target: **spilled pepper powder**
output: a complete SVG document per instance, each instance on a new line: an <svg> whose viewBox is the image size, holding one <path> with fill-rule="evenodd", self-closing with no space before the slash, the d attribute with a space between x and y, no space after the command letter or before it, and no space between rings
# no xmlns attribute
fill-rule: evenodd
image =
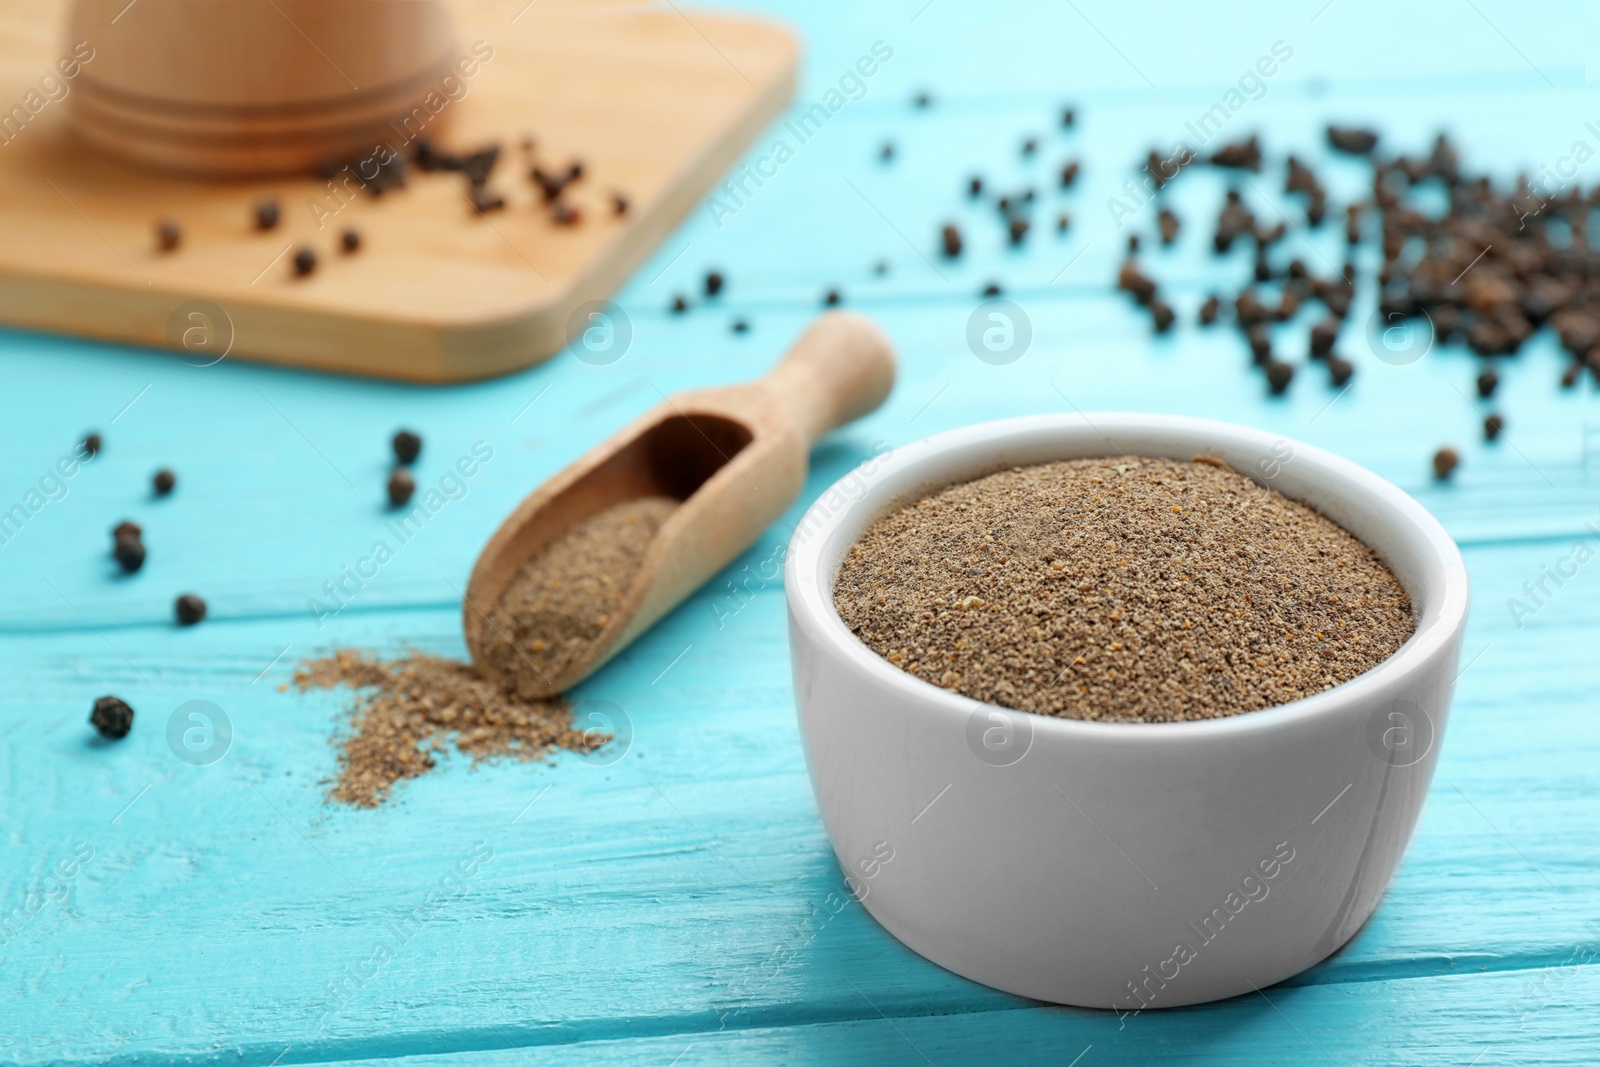
<svg viewBox="0 0 1600 1067"><path fill-rule="evenodd" d="M658 530L680 503L663 495L624 500L579 523L524 565L488 616L488 624L475 653L503 680L509 690L528 700L573 660L586 652L610 621L630 587Z"/></svg>
<svg viewBox="0 0 1600 1067"><path fill-rule="evenodd" d="M1192 461L1124 457L1071 460L1013 469L939 490L875 521L845 557L833 588L836 608L846 625L873 651L913 676L976 699L1024 711L1095 721L1155 723L1222 717L1290 702L1353 679L1392 655L1416 629L1411 602L1399 582L1372 550L1322 514L1203 456Z"/></svg>
<svg viewBox="0 0 1600 1067"><path fill-rule="evenodd" d="M508 757L527 761L545 759L558 748L587 753L611 740L604 732L574 730L570 707L564 698L526 702L511 696L469 664L419 653L387 662L349 650L340 650L329 657L301 663L292 680L298 691L343 686L355 690L349 734L340 747L337 775L328 795L334 801L368 809L384 803L396 783L426 774L451 746L477 761Z"/></svg>

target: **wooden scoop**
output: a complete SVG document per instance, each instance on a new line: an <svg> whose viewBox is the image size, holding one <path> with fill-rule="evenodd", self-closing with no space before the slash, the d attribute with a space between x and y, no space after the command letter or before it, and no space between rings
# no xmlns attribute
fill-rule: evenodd
<svg viewBox="0 0 1600 1067"><path fill-rule="evenodd" d="M466 641L480 670L495 674L483 650L490 614L523 565L577 524L625 500L664 495L682 502L658 531L629 590L593 643L561 671L550 673L541 692L521 691L528 696L553 696L580 682L748 548L798 496L807 477L809 449L822 434L876 409L889 394L895 375L895 359L889 339L867 318L847 312L830 312L815 320L771 373L750 383L679 393L605 441L527 497L490 539L473 569L463 608Z"/></svg>

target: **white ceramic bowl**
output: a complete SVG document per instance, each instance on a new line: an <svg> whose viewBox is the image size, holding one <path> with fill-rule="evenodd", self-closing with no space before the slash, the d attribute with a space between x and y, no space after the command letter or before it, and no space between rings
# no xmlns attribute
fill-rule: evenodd
<svg viewBox="0 0 1600 1067"><path fill-rule="evenodd" d="M796 700L809 771L822 817L851 892L884 927L915 951L959 974L1006 991L1054 1002L1131 1011L1211 1001L1272 984L1315 964L1342 946L1371 915L1401 859L1424 802L1446 721L1469 601L1467 572L1455 544L1428 511L1383 478L1325 451L1256 429L1156 414L1034 416L973 426L912 443L870 462L837 483L808 510L789 547L785 576ZM987 705L917 680L880 659L848 631L833 608L832 587L840 560L872 520L910 497L1011 466L1120 453L1185 459L1203 453L1320 510L1376 550L1399 578L1420 614L1419 630L1387 661L1348 683L1293 703L1222 719L1172 724L1105 724L1032 715Z"/></svg>

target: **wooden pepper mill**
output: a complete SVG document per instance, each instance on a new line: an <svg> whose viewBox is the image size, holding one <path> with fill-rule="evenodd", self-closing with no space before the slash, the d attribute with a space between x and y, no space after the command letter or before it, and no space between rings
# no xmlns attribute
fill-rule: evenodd
<svg viewBox="0 0 1600 1067"><path fill-rule="evenodd" d="M112 154L160 169L211 176L249 176L312 170L324 161L356 159L379 144L438 132L451 113L450 99L460 93L457 49L448 13L438 0L141 0L74 0L66 22L69 45L85 40L95 50L68 99L72 125L84 140Z"/></svg>

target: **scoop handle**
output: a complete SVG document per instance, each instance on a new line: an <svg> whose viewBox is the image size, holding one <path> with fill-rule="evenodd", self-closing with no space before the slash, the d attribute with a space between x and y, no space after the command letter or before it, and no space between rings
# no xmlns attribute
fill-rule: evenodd
<svg viewBox="0 0 1600 1067"><path fill-rule="evenodd" d="M781 361L761 380L791 417L809 445L830 430L858 418L877 408L888 396L896 376L896 360L892 343L879 327L862 315L834 310L819 317L799 337Z"/></svg>

